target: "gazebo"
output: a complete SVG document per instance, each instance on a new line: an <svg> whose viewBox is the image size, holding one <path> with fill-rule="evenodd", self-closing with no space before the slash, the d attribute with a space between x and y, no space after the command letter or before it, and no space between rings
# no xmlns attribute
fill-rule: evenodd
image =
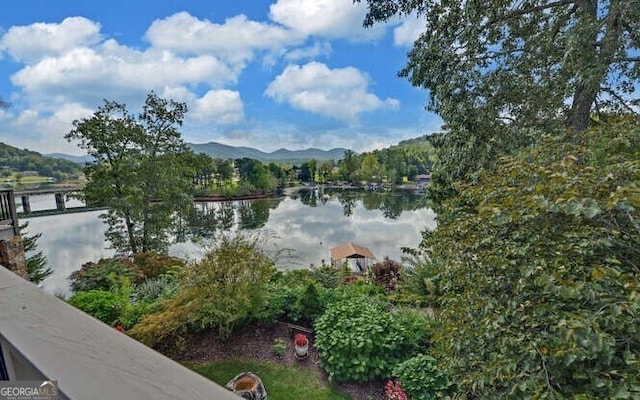
<svg viewBox="0 0 640 400"><path fill-rule="evenodd" d="M344 266L346 263L352 270L356 270L363 272L377 259L368 248L349 242L348 242L332 248L331 251L331 265L338 268Z"/></svg>

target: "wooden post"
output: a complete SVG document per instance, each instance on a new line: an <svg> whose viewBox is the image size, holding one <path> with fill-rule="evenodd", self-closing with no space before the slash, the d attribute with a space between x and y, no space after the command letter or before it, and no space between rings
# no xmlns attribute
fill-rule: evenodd
<svg viewBox="0 0 640 400"><path fill-rule="evenodd" d="M25 213L30 213L31 211L29 197L29 195L22 195L21 198L22 206L24 214Z"/></svg>
<svg viewBox="0 0 640 400"><path fill-rule="evenodd" d="M62 193L55 193L56 208L61 211L65 210L65 203L64 194Z"/></svg>

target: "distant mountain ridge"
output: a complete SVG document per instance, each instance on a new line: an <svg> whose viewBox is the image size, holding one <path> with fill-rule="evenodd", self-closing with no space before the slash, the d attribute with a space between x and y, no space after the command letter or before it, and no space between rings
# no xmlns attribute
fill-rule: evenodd
<svg viewBox="0 0 640 400"><path fill-rule="evenodd" d="M239 147L227 145L216 142L210 142L201 144L187 143L187 146L196 153L203 153L215 158L230 159L248 158L255 159L264 163L275 162L304 162L313 159L318 161L337 160L342 159L346 150L345 148L334 148L330 150L324 150L312 148L301 150L288 150L283 148L272 152L264 152L254 148L239 146ZM87 155L78 156L60 153L45 154L49 157L60 158L82 164L93 161L92 157Z"/></svg>
<svg viewBox="0 0 640 400"><path fill-rule="evenodd" d="M328 150L323 150L312 148L301 150L294 150L280 149L273 152L264 152L255 148L230 146L215 142L208 143L198 144L189 143L187 144L195 153L203 153L213 157L226 159L249 158L258 160L262 162L299 162L308 161L314 159L319 161L336 160L343 158L346 148L335 148Z"/></svg>

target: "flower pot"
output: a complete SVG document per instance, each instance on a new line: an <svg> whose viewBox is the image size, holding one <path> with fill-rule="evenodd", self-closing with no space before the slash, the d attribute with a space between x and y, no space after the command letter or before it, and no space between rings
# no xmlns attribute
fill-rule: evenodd
<svg viewBox="0 0 640 400"><path fill-rule="evenodd" d="M306 358L308 355L309 343L308 345L308 341L306 344L302 345L295 344L295 354L297 358Z"/></svg>

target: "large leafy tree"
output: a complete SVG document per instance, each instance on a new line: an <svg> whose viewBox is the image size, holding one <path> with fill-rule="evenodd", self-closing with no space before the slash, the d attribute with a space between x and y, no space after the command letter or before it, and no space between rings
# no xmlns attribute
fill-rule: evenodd
<svg viewBox="0 0 640 400"><path fill-rule="evenodd" d="M434 336L434 349L444 364L454 372L462 392L472 398L566 398L631 399L640 397L640 214L640 121L627 118L614 124L590 128L577 136L545 135L538 143L513 156L500 158L494 174L484 171L476 184L460 183L459 195L443 202L437 231L426 234L421 246L431 258L432 277L424 285L435 295L440 325Z"/></svg>
<svg viewBox="0 0 640 400"><path fill-rule="evenodd" d="M194 172L188 162L194 157L185 157L188 152L177 128L182 122L187 109L185 104L161 98L152 92L148 95L140 113L134 117L123 104L107 100L91 117L74 121L74 129L65 137L69 140L80 140L79 146L95 159L84 171L89 180L85 189L87 205L106 205L109 211L102 216L109 225L106 236L117 250L134 252L154 250L165 251L168 244L168 234L171 227L173 214L188 207L191 201L192 179Z"/></svg>
<svg viewBox="0 0 640 400"><path fill-rule="evenodd" d="M442 116L449 130L436 141L442 150L439 159L440 172L448 178L460 178L479 165L485 165L496 158L496 154L519 147L537 135L530 129L564 125L578 132L586 129L594 113L616 110L637 112L637 103L632 98L640 76L640 0L498 0L489 2L474 0L367 0L369 11L365 20L366 26L400 15L417 14L424 22L424 30L409 53L407 66L399 73L409 79L413 85L430 90L429 108Z"/></svg>

